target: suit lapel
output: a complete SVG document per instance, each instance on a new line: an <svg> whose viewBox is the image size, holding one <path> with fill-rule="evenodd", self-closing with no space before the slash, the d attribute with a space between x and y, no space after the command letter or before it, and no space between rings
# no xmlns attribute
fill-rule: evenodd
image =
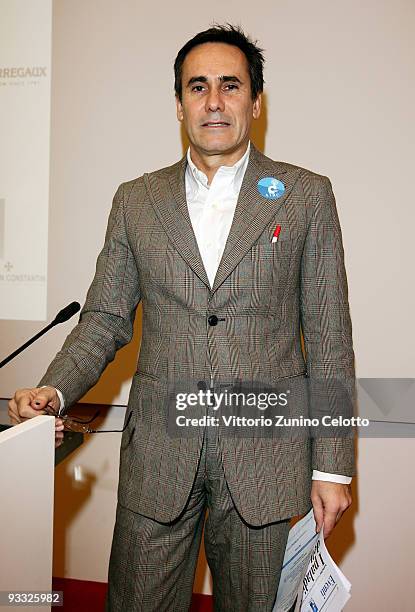
<svg viewBox="0 0 415 612"><path fill-rule="evenodd" d="M233 220L225 247L214 281L212 292L216 291L245 255L261 234L266 226L281 208L288 197L298 177L299 169L280 162L274 162L258 151L251 142L250 158L239 195ZM282 181L285 186L285 193L276 200L269 200L259 194L257 186L260 179L268 176L272 176Z"/></svg>
<svg viewBox="0 0 415 612"><path fill-rule="evenodd" d="M199 250L188 211L185 189L185 172L187 164L186 155L179 162L168 169L166 177L161 178L152 174L145 174L144 178L154 207L161 223L169 237L174 243L179 253L206 286L210 289L210 285Z"/></svg>
<svg viewBox="0 0 415 612"><path fill-rule="evenodd" d="M187 164L186 155L178 162L164 171L164 175L157 173L145 174L144 179L155 210L160 222L183 258L206 286L214 293L238 264L261 234L266 226L284 204L290 193L298 177L300 169L280 162L274 162L261 153L251 144L249 160L240 191L232 223L223 254L214 280L214 284L211 288L199 250L188 211L185 189L185 172ZM285 186L285 193L278 200L268 200L260 195L257 188L258 181L267 176L273 176L282 180Z"/></svg>

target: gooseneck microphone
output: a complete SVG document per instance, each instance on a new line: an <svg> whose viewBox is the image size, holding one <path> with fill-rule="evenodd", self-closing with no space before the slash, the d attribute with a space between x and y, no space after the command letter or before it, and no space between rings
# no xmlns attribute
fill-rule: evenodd
<svg viewBox="0 0 415 612"><path fill-rule="evenodd" d="M80 303L74 301L65 307L58 313L53 321L50 325L51 326L65 322L71 318L75 314L81 309Z"/></svg>
<svg viewBox="0 0 415 612"><path fill-rule="evenodd" d="M0 368L1 368L13 359L41 336L48 331L53 327L58 324L65 322L71 318L75 314L79 311L81 307L78 302L72 302L61 310L56 316L54 320L25 343L2 361L0 363Z"/></svg>

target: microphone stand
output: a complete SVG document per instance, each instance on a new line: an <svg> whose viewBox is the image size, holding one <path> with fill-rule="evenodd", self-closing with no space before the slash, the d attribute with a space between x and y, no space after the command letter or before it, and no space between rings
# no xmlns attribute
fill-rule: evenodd
<svg viewBox="0 0 415 612"><path fill-rule="evenodd" d="M57 314L54 320L36 334L30 339L3 360L0 363L0 369L13 359L24 350L31 344L57 324L64 322L73 316L77 312L82 308L78 302L72 302Z"/></svg>

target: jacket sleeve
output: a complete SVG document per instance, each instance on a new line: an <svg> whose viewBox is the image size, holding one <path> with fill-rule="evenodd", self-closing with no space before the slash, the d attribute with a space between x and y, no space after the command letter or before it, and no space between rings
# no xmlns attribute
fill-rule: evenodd
<svg viewBox="0 0 415 612"><path fill-rule="evenodd" d="M355 404L355 383L354 354L352 340L352 327L349 310L347 281L345 268L342 238L335 200L330 180L326 177L315 175L314 207L311 211L301 264L300 318L304 342L308 379L311 389L316 382L328 401L324 412L339 415L339 407L335 405L339 385L346 393L351 406ZM352 476L356 473L355 462L354 439L349 430L349 436L343 434L335 437L322 436L312 438L312 469L322 472Z"/></svg>
<svg viewBox="0 0 415 612"><path fill-rule="evenodd" d="M86 300L80 312L79 321L66 338L62 347L56 355L37 386L49 385L59 388L65 398L65 410L78 401L98 380L108 363L114 359L116 351L131 340L136 309L141 298L140 294L138 270L127 237L124 212L124 190L122 184L114 196L103 247L97 259L95 275L87 293Z"/></svg>

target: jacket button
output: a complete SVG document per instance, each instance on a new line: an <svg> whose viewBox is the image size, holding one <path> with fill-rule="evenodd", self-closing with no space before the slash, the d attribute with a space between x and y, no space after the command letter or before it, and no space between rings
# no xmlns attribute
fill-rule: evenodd
<svg viewBox="0 0 415 612"><path fill-rule="evenodd" d="M216 315L212 315L208 317L208 323L212 326L216 326L218 322L218 317Z"/></svg>

